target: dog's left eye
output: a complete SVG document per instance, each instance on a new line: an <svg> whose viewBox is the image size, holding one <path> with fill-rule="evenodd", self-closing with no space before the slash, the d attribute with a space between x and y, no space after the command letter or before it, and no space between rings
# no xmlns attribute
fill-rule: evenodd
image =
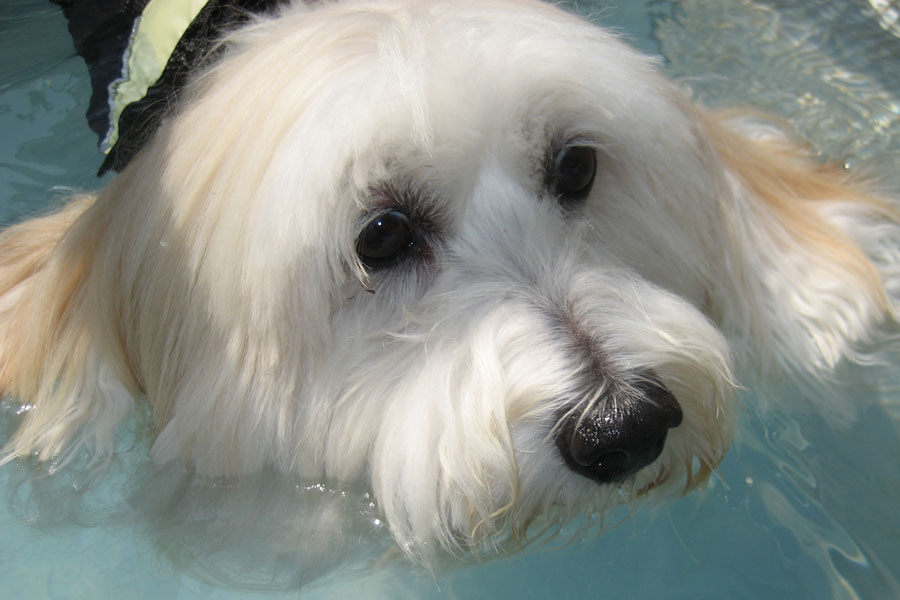
<svg viewBox="0 0 900 600"><path fill-rule="evenodd" d="M380 215L369 222L358 236L356 246L358 256L366 267L376 268L393 264L406 252L414 246L413 228L407 216L400 211L394 210Z"/></svg>
<svg viewBox="0 0 900 600"><path fill-rule="evenodd" d="M558 152L553 161L552 186L555 193L562 198L573 200L580 200L586 197L590 191L595 177L597 163L594 149L587 146L567 145Z"/></svg>

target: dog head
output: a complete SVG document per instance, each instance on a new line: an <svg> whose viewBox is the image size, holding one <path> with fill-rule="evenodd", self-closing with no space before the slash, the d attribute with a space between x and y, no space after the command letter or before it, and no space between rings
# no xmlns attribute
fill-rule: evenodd
<svg viewBox="0 0 900 600"><path fill-rule="evenodd" d="M728 349L722 336L691 302L663 288L655 277L678 281L681 294L698 294L707 249L692 231L714 227L712 197L696 197L697 188L714 186L691 122L672 99L677 92L654 72L652 63L596 28L541 4L430 3L410 5L338 5L261 23L236 35L228 57L203 80L198 97L157 142L172 178L169 248L192 259L201 304L208 340L190 342L191 367L198 386L179 390L154 452L163 461L186 452L206 472L244 471L274 458L287 469L344 480L369 476L397 539L416 547L452 546L528 525L536 516L588 514L644 493L671 479L679 491L718 462L729 442L731 403ZM222 415L221 395L233 396L234 412ZM205 364L196 347L212 351ZM210 395L210 381L226 386ZM196 396L210 399L200 412Z"/></svg>
<svg viewBox="0 0 900 600"><path fill-rule="evenodd" d="M327 4L313 11L298 6L250 25L227 39L222 60L198 77L183 108L75 224L58 251L79 256L85 275L62 312L92 307L77 323L86 336L78 348L125 386L147 393L160 431L152 453L161 462L182 458L209 475L245 473L269 464L310 477L369 481L397 541L412 556L480 547L579 515L601 513L623 503L689 488L708 476L729 446L734 411L731 344L754 347L777 363L831 365L868 334L889 309L878 272L849 238L826 220L828 214L879 216L880 205L860 203L827 174L816 188L805 165L766 157L789 146L776 136L747 142L695 106L646 59L603 30L544 3L505 1L384 1ZM19 451L60 446L61 435L39 401L18 439ZM111 422L94 399L77 425L98 428ZM81 379L67 398L109 394ZM782 199L809 191L815 198L789 205ZM825 209L822 190L842 192ZM65 380L75 360L52 374Z"/></svg>

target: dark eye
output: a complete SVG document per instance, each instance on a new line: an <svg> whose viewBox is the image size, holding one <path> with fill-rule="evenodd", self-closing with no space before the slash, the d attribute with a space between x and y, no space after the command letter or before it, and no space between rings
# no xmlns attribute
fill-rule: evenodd
<svg viewBox="0 0 900 600"><path fill-rule="evenodd" d="M560 196L566 199L579 200L585 198L590 191L596 172L596 157L593 147L571 145L563 148L558 152L554 159L552 179L553 191Z"/></svg>
<svg viewBox="0 0 900 600"><path fill-rule="evenodd" d="M370 268L377 268L395 263L398 259L414 245L413 227L406 215L399 211L394 210L382 214L371 220L363 229L357 238L356 247L357 253L364 265Z"/></svg>

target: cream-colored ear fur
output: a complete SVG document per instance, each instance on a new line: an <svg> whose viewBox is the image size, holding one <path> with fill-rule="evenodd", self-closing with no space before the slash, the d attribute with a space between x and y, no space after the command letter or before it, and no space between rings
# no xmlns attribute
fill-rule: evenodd
<svg viewBox="0 0 900 600"><path fill-rule="evenodd" d="M107 455L112 448L114 429L131 408L132 396L123 385L135 386L127 368L110 359L98 337L106 328L91 321L94 316L87 284L92 275L91 264L102 224L88 225L83 217L91 209L96 197L86 195L75 197L57 213L23 222L5 231L0 238L0 393L18 397L26 407L28 415L0 458L0 464L13 457L37 454L41 460L70 455L83 441L98 458ZM86 433L91 439L75 439L89 422Z"/></svg>
<svg viewBox="0 0 900 600"><path fill-rule="evenodd" d="M725 165L721 211L722 240L721 287L711 293L714 317L751 349L764 368L768 365L811 376L813 380L827 380L829 372L844 358L863 363L868 360L864 347L882 340L894 319L900 275L896 265L900 263L900 215L889 203L870 192L867 185L839 167L813 162L807 150L790 141L771 121L730 111L696 115L714 154Z"/></svg>

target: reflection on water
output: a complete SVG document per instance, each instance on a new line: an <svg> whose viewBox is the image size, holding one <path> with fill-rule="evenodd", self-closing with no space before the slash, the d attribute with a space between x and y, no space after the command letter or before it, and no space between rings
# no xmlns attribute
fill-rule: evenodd
<svg viewBox="0 0 900 600"><path fill-rule="evenodd" d="M818 151L838 160L876 159L885 166L888 154L896 164L900 158L900 38L875 26L859 1L831 0L796 1L772 0L751 2L746 0L683 0L653 11L654 32L671 73L685 80L705 103L712 106L754 106L785 116Z"/></svg>
<svg viewBox="0 0 900 600"><path fill-rule="evenodd" d="M896 0L868 0L874 15L882 27L896 37L900 38L900 3Z"/></svg>

